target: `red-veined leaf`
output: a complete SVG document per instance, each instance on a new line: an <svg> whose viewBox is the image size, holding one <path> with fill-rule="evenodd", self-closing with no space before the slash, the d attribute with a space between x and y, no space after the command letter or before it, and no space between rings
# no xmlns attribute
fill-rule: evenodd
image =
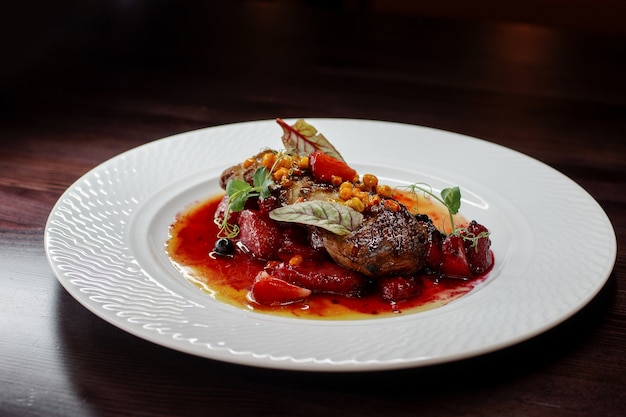
<svg viewBox="0 0 626 417"><path fill-rule="evenodd" d="M290 125L278 117L275 121L282 127L283 131L282 141L287 151L295 151L298 155L308 156L317 149L341 161L345 162L342 156L328 140L320 133L318 133L317 129L302 119L297 120L294 125Z"/></svg>

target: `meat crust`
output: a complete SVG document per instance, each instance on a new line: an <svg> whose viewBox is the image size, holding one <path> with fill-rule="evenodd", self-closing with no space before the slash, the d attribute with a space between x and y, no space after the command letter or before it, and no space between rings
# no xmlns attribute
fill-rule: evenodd
<svg viewBox="0 0 626 417"><path fill-rule="evenodd" d="M292 204L301 200L335 200L339 198L337 188L329 184L316 182L311 175L305 174L303 175L294 175L291 179L290 185L286 187L276 187L277 191L277 195L283 205ZM253 186L253 177L256 170L262 166L260 162L265 154L272 151L263 151L251 158L253 162L245 168L242 164L232 166L224 170L220 176L219 184L222 189L226 189L227 184L230 180L239 179Z"/></svg>
<svg viewBox="0 0 626 417"><path fill-rule="evenodd" d="M397 210L385 209L384 200L369 209L360 227L346 236L339 236L321 229L318 231L327 252L337 264L349 270L359 272L369 277L379 277L393 275L410 275L419 271L425 264L425 253L429 232L427 227L416 219L402 204L396 204ZM289 187L277 187L272 194L278 199L280 205L287 205L306 200L318 200L337 201L339 197L338 188L326 183L318 183L309 174L305 174L292 177ZM254 171L261 165L260 161L267 151L262 151L253 158L253 163L245 167L241 164L225 169L220 178L220 184L224 189L229 180L237 178L252 184Z"/></svg>
<svg viewBox="0 0 626 417"><path fill-rule="evenodd" d="M261 166L260 162L265 154L271 152L266 150L260 152L255 156L251 158L254 162L245 168L243 163L232 166L224 170L220 176L219 184L222 189L226 189L227 183L231 180L237 179L245 181L252 185L253 181L254 172Z"/></svg>
<svg viewBox="0 0 626 417"><path fill-rule="evenodd" d="M321 231L325 248L334 261L345 268L360 272L369 277L378 277L392 275L409 275L417 272L425 265L425 243L428 238L428 229L419 221L401 204L397 211L386 209L383 201L379 205L373 206L358 229L345 236L339 236L329 232Z"/></svg>

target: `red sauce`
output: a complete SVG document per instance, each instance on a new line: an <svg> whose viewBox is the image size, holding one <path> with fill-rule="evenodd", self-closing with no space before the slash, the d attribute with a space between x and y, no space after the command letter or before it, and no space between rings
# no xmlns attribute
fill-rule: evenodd
<svg viewBox="0 0 626 417"><path fill-rule="evenodd" d="M198 203L178 215L170 229L170 237L165 248L172 262L183 275L193 283L219 301L242 308L276 315L314 319L361 319L390 316L429 310L446 304L471 291L477 283L481 281L481 277L470 280L440 279L422 275L423 289L420 295L411 299L392 304L375 293L361 298L348 298L334 295L312 294L305 302L279 306L263 306L249 300L248 293L258 272L262 270L266 264L238 251L232 258L210 255L217 239L218 227L213 223L214 214L222 196L217 196L209 200ZM423 204L420 199L420 212L429 214L437 225L437 218L444 222L445 218L427 199Z"/></svg>

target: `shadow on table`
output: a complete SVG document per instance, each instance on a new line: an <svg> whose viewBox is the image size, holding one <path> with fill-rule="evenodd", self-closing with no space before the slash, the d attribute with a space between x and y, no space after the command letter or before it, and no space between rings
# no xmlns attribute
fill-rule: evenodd
<svg viewBox="0 0 626 417"><path fill-rule="evenodd" d="M615 300L615 285L613 275L598 296L578 314L559 326L524 343L483 356L447 364L405 370L358 373L318 373L285 371L247 367L214 361L171 350L151 343L120 330L95 316L76 301L60 285L57 296L59 332L62 343L62 360L75 389L75 395L89 405L97 415L230 415L235 416L258 415L287 416L336 414L339 409L342 416L386 415L413 412L433 412L444 415L450 412L470 412L476 409L497 411L504 401L519 403L523 407L540 407L521 398L511 398L522 390L531 390L528 395L550 395L538 391L546 389L546 378L538 378L538 373L562 376L563 359L585 349L585 343L594 333Z"/></svg>

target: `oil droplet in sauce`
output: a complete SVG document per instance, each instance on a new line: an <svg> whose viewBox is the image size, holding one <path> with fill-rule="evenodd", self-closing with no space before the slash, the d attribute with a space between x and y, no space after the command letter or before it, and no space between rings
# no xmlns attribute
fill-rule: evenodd
<svg viewBox="0 0 626 417"><path fill-rule="evenodd" d="M312 294L305 302L276 306L266 306L256 303L249 298L249 291L259 271L263 270L266 262L257 260L237 250L233 257L216 256L211 254L217 239L218 229L213 220L215 211L223 195L218 196L195 204L178 214L170 229L169 238L166 244L166 251L171 261L184 277L216 300L236 307L279 316L309 319L340 320L354 320L387 317L424 311L442 306L470 292L483 278L479 277L471 280L441 279L430 276L421 276L422 284L421 294L413 298L395 303L386 302L377 292L363 297L353 298L324 294ZM449 228L449 213L436 202L411 194L398 192L393 197L405 205L411 212L427 214L441 230ZM468 222L459 215L455 215L455 224L463 226Z"/></svg>

